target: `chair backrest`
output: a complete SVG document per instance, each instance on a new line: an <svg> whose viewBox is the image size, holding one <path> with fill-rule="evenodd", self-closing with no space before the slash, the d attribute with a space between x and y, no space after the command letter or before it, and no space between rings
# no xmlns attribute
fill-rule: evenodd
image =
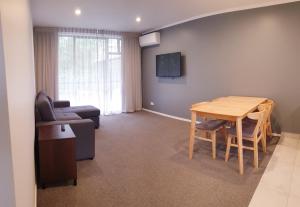
<svg viewBox="0 0 300 207"><path fill-rule="evenodd" d="M269 105L269 109L268 113L267 117L268 115L267 120L268 121L270 121L270 118L275 104L273 100L269 99L267 101L262 104L264 104Z"/></svg>
<svg viewBox="0 0 300 207"><path fill-rule="evenodd" d="M259 111L265 110L265 116L263 120L264 123L268 121L269 118L270 120L270 114L271 116L273 104L270 102L266 102L264 103L259 105L258 108Z"/></svg>
<svg viewBox="0 0 300 207"><path fill-rule="evenodd" d="M257 137L262 130L263 125L265 117L266 117L266 110L261 108L262 109L258 112L249 113L247 116L249 119L256 120L257 122L257 123L254 129L253 133L253 137Z"/></svg>
<svg viewBox="0 0 300 207"><path fill-rule="evenodd" d="M264 102L264 104L268 104L271 105L271 108L272 110L275 104L273 100L269 99L266 99L268 100Z"/></svg>

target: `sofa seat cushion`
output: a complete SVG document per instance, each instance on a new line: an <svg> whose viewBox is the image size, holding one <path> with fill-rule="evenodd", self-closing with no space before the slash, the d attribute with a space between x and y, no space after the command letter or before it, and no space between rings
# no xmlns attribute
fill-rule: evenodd
<svg viewBox="0 0 300 207"><path fill-rule="evenodd" d="M73 120L79 120L82 118L79 116L75 113L66 113L60 112L62 113L57 112L55 113L56 119L56 120L60 121Z"/></svg>
<svg viewBox="0 0 300 207"><path fill-rule="evenodd" d="M75 106L71 107L56 108L53 110L57 113L75 113L81 117L82 118L96 117L100 115L100 110L97 108L93 106Z"/></svg>

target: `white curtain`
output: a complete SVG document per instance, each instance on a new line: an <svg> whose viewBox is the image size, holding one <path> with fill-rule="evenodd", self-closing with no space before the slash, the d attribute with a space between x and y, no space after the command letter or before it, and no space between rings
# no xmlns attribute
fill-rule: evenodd
<svg viewBox="0 0 300 207"><path fill-rule="evenodd" d="M122 91L123 91L122 110L124 112L131 112L138 111L142 109L142 97L141 74L141 50L139 44L138 38L139 34L135 33L123 33L122 44L122 49L123 53L122 58Z"/></svg>
<svg viewBox="0 0 300 207"><path fill-rule="evenodd" d="M122 33L91 29L57 28L35 28L35 56L37 89L44 90L53 98L63 100L70 100L72 105L93 105L101 109L101 114L105 115L137 111L142 109L141 78L141 53L138 41L139 34L135 33Z"/></svg>
<svg viewBox="0 0 300 207"><path fill-rule="evenodd" d="M36 84L36 88L37 92L42 90L46 92L50 96L55 99L58 98L57 77L57 69L58 47L57 49L58 43L58 33L56 28L39 27L34 27L34 46L35 66Z"/></svg>
<svg viewBox="0 0 300 207"><path fill-rule="evenodd" d="M119 33L107 32L97 30L83 29L60 29L58 37L59 41L58 46L58 89L59 99L63 99L70 100L72 105L93 105L100 108L102 114L106 115L111 114L122 113L122 41L122 37Z"/></svg>

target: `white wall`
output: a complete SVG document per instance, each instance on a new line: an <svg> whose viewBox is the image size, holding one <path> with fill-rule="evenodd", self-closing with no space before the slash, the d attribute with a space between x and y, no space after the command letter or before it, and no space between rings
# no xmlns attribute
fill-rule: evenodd
<svg viewBox="0 0 300 207"><path fill-rule="evenodd" d="M9 190L13 191L13 195L9 195L10 199L5 201L7 205L0 204L0 206L11 207L9 206L26 207L31 207L35 206L35 196L36 190L34 164L34 102L35 90L33 54L33 41L31 13L29 7L29 0L1 0L0 5L2 44L3 49L0 53L4 53L4 60L0 61L1 71L1 79L6 78L6 85L0 84L1 104L1 114L7 114L3 107L5 108L5 103L2 107L2 102L7 103L6 108L7 108L9 121L1 116L1 124L8 122L8 126L4 126L6 130L5 134L1 133L1 139L5 140L5 146L7 162L4 166L1 159L1 169L9 166L9 155L11 155L12 167L13 173L9 173L8 181L13 175L13 187L11 181L6 182ZM6 191L6 196L12 192ZM5 96L2 97L2 93L7 96L5 101ZM6 94L3 93L6 86ZM10 149L6 146L10 144Z"/></svg>
<svg viewBox="0 0 300 207"><path fill-rule="evenodd" d="M1 30L1 13L0 16L0 123L1 121L0 128L0 184L0 206L15 206L14 187L13 176L12 172L13 172L11 148L10 136L8 120L8 108L7 97L6 84L4 58Z"/></svg>

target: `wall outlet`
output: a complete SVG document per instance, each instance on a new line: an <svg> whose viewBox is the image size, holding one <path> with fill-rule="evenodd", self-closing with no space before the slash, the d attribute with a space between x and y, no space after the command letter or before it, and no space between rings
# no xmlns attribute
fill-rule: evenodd
<svg viewBox="0 0 300 207"><path fill-rule="evenodd" d="M156 105L154 103L154 102L151 101L150 104L152 106Z"/></svg>

